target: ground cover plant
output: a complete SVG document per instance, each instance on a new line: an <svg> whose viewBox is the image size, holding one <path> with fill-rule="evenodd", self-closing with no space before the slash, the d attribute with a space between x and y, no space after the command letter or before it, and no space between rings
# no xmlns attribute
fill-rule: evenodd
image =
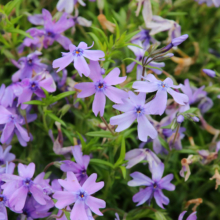
<svg viewBox="0 0 220 220"><path fill-rule="evenodd" d="M37 219L84 220L102 219L129 220L142 220L153 219L157 220L184 219L190 220L203 219L215 220L220 219L219 207L220 159L218 152L220 148L219 107L220 91L219 83L220 47L220 0L214 0L48 0L0 0L0 142L0 220L14 219L27 220Z"/></svg>

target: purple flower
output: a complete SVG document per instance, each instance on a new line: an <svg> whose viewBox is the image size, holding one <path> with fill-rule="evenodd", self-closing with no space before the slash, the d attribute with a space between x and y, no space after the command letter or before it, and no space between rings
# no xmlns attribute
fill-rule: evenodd
<svg viewBox="0 0 220 220"><path fill-rule="evenodd" d="M6 211L6 206L8 206L8 201L7 197L3 194L0 194L0 219L3 220L8 220L7 209Z"/></svg>
<svg viewBox="0 0 220 220"><path fill-rule="evenodd" d="M213 78L217 75L216 74L215 71L208 69L203 69L203 72L207 75Z"/></svg>
<svg viewBox="0 0 220 220"><path fill-rule="evenodd" d="M116 216L115 220L120 220L118 213L115 213L115 218Z"/></svg>
<svg viewBox="0 0 220 220"><path fill-rule="evenodd" d="M147 149L134 149L127 152L125 156L125 160L128 160L128 163L126 167L127 169L132 167L143 160L147 160L149 164L150 168L153 164L153 163L158 164L161 162L159 158L149 149L145 148Z"/></svg>
<svg viewBox="0 0 220 220"><path fill-rule="evenodd" d="M15 132L21 145L24 146L23 142L27 142L31 139L30 138L26 130L20 125L24 124L24 119L19 115L15 113L9 109L4 108L6 107L0 106L0 116L1 114L0 121L0 125L4 125L3 131L1 137L1 141L2 143L6 143L9 139L11 139L14 132Z"/></svg>
<svg viewBox="0 0 220 220"><path fill-rule="evenodd" d="M73 12L74 8L77 3L81 4L83 6L87 5L82 1L84 0L59 0L57 4L57 10L60 11L64 10L67 13L71 14Z"/></svg>
<svg viewBox="0 0 220 220"><path fill-rule="evenodd" d="M212 6L213 4L215 7L219 7L220 5L220 0L194 0L197 1L199 4L206 3L208 7Z"/></svg>
<svg viewBox="0 0 220 220"><path fill-rule="evenodd" d="M18 100L18 104L16 105L20 105L21 103L21 109L25 109L29 106L26 104L22 104L25 102L26 102L30 101L33 93L37 95L37 96L41 98L45 97L45 95L42 89L40 88L43 88L49 92L53 92L56 90L56 86L51 75L49 73L45 72L38 74L31 79L23 79L21 83L23 90L21 94L19 95Z"/></svg>
<svg viewBox="0 0 220 220"><path fill-rule="evenodd" d="M180 125L184 120L184 116L182 115L178 115L177 117L177 121Z"/></svg>
<svg viewBox="0 0 220 220"><path fill-rule="evenodd" d="M124 130L131 126L131 125L137 118L138 126L138 137L141 141L146 142L147 140L147 136L149 136L153 139L157 137L157 132L153 126L149 121L146 116L150 112L148 111L149 107L149 103L145 104L146 94L142 93L136 95L132 92L130 91L128 92L129 98L123 100L124 102L123 104L117 105L113 105L113 109L114 108L125 113L110 118L110 124L113 125L118 125L117 129L116 127L116 132L119 132Z"/></svg>
<svg viewBox="0 0 220 220"><path fill-rule="evenodd" d="M3 152L3 148L0 144L0 165L6 164L6 163L14 160L15 159L15 155L11 153L8 152L11 150L12 146L7 146L4 150Z"/></svg>
<svg viewBox="0 0 220 220"><path fill-rule="evenodd" d="M146 50L149 48L151 42L153 44L159 42L157 41L151 36L150 35L149 33L150 31L146 29L141 29L141 30L138 34L133 37L131 41L135 43L135 42L139 41L143 42L143 49Z"/></svg>
<svg viewBox="0 0 220 220"><path fill-rule="evenodd" d="M159 16L155 15L152 17L152 21L147 24L147 28L151 28L150 35L154 35L161 32L166 31L168 31L169 39L168 37L168 42L169 42L173 39L179 37L181 34L181 26L176 22L172 20L165 19Z"/></svg>
<svg viewBox="0 0 220 220"><path fill-rule="evenodd" d="M26 56L28 57L23 57L18 60L18 65L19 69L12 77L12 81L15 82L19 81L19 79L30 78L31 78L34 73L38 73L46 69L47 67L47 65L43 64L39 61L42 61L38 58L42 53L38 51L36 51Z"/></svg>
<svg viewBox="0 0 220 220"><path fill-rule="evenodd" d="M186 220L196 220L197 219L196 212L194 212L192 213L188 216ZM184 211L179 215L178 220L182 220L184 216L187 211Z"/></svg>
<svg viewBox="0 0 220 220"><path fill-rule="evenodd" d="M21 53L22 53L25 47L27 47L31 49L32 50L36 50L36 49L41 47L42 43L39 37L33 37L33 39L29 38L25 38L23 42L18 48L18 52Z"/></svg>
<svg viewBox="0 0 220 220"><path fill-rule="evenodd" d="M101 59L101 58L105 56L104 52L100 50L89 50L93 45L89 47L87 45L85 42L81 42L77 47L74 45L73 44L69 45L69 48L70 52L66 53L62 53L63 57L55 60L53 62L53 68L60 68L56 71L58 72L65 68L67 66L71 63L74 62L74 66L81 76L82 76L82 72L85 76L89 76L90 72L89 66L88 65L84 57L85 57L93 61L97 61Z"/></svg>
<svg viewBox="0 0 220 220"><path fill-rule="evenodd" d="M87 170L86 172L90 159L91 158L87 155L85 155L83 156L81 148L79 145L76 145L72 150L73 155L76 161L76 163L69 160L61 161L62 165L60 167L61 170L65 172L72 171L76 176L81 185L85 182L88 177L87 172Z"/></svg>
<svg viewBox="0 0 220 220"><path fill-rule="evenodd" d="M58 179L60 180L58 180L60 184L66 191L56 191L53 196L57 201L55 205L57 208L62 209L67 206L73 203L75 203L71 212L70 219L73 220L77 218L79 215L81 220L88 220L88 219L87 208L98 215L104 215L100 212L99 208L105 208L106 204L105 201L96 198L90 195L100 190L104 186L104 182L99 182L97 183L95 182L97 178L97 174L93 174L89 176L89 177L82 186L79 183L75 175L71 172L67 172L67 180Z"/></svg>
<svg viewBox="0 0 220 220"><path fill-rule="evenodd" d="M2 187L4 190L4 194L8 195L9 201L9 205L17 211L21 211L24 207L26 200L28 194L31 194L36 201L40 204L42 205L46 205L46 200L44 199L51 199L46 195L44 193L42 187L38 184L35 183L35 180L31 180L34 174L35 168L35 164L31 163L27 166L20 163L18 165L18 170L19 176L7 174L2 174L1 179L6 182Z"/></svg>
<svg viewBox="0 0 220 220"><path fill-rule="evenodd" d="M136 57L136 60L141 61L145 53L145 49L140 49L143 48L141 41L136 41L132 43L134 43L138 45L142 48L137 47L135 46L128 46L128 48L132 50L134 53ZM140 80L142 75L142 71L143 67L142 66L138 64L137 67L137 80ZM158 63L153 61L149 63L149 66L156 67L160 68L165 66L165 64L163 63ZM134 62L133 62L127 66L126 71L128 73L130 73L133 69L136 63ZM163 72L157 69L149 68L150 69L157 74L161 74ZM150 57L149 62L151 59Z"/></svg>
<svg viewBox="0 0 220 220"><path fill-rule="evenodd" d="M164 170L164 165L162 162L158 165L153 164L151 171L152 175L152 179L139 172L135 172L129 175L134 179L128 182L129 187L130 186L143 186L141 185L147 186L146 188L141 190L136 194L133 197L133 202L138 202L137 206L141 205L147 201L149 205L150 203L152 198L154 197L158 206L159 206L164 209L163 204L167 205L169 203L169 199L163 194L162 189L166 190L171 191L175 190L175 186L169 182L173 179L173 174L170 174L162 178L162 177Z"/></svg>
<svg viewBox="0 0 220 220"><path fill-rule="evenodd" d="M29 20L34 23L39 24L44 24L44 29L42 29L32 28L27 31L33 37L44 37L43 42L44 49L51 45L56 41L59 43L67 50L69 46L71 43L70 39L62 35L63 32L73 26L73 20L67 18L68 14L67 13L63 13L60 19L55 23L53 20L51 15L49 11L45 9L42 9L42 14L44 22L43 23L41 17L37 14L38 17L30 19Z"/></svg>
<svg viewBox="0 0 220 220"><path fill-rule="evenodd" d="M178 89L176 88L181 88L181 84L177 86L172 84L174 83L173 82L171 78L167 78L163 81L156 79L155 75L149 74L145 77L146 81L137 81L133 83L133 88L135 88L137 93L138 92L147 92L145 93L157 91L156 95L153 100L148 103L149 105L149 110L150 114L157 114L162 115L164 112L166 108L167 98L167 93L169 93L177 103L181 105L185 105L187 104L189 99L187 95L175 91L171 88ZM160 103L159 107L158 103Z"/></svg>
<svg viewBox="0 0 220 220"><path fill-rule="evenodd" d="M100 111L100 116L103 116L106 102L106 96L112 101L116 103L123 103L122 99L127 98L128 96L127 92L124 91L114 87L113 86L121 83L125 81L126 77L119 77L120 72L119 68L114 68L103 80L102 70L98 62L96 61L90 61L89 67L90 69L90 73L89 78L91 78L93 82L85 82L77 84L76 84L74 88L75 88L82 91L76 96L79 98L84 98L93 95L95 92L95 95L92 108L95 115L97 116Z"/></svg>
<svg viewBox="0 0 220 220"><path fill-rule="evenodd" d="M48 217L51 213L47 211L53 207L54 207L54 202L52 200L46 201L48 202L44 205L39 204L32 196L27 198L26 202L22 211L23 215L29 220L35 219L44 218Z"/></svg>

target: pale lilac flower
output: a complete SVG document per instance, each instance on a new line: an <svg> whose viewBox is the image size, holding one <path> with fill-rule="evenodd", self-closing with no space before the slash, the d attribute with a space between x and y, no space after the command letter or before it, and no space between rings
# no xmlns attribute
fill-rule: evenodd
<svg viewBox="0 0 220 220"><path fill-rule="evenodd" d="M129 175L134 179L128 182L129 187L130 186L146 186L146 188L141 190L136 194L133 197L133 202L138 202L137 206L141 205L146 202L150 205L150 203L153 197L155 198L156 202L160 207L164 209L163 204L168 205L169 203L169 199L163 194L162 190L164 189L170 191L171 191L175 190L175 186L169 182L173 179L173 174L170 174L162 178L162 177L164 170L164 165L162 162L158 165L154 164L153 165L150 171L151 171L152 175L152 179L139 172L135 172Z"/></svg>
<svg viewBox="0 0 220 220"><path fill-rule="evenodd" d="M119 77L120 72L120 68L115 68L104 78L103 79L102 70L98 62L99 61L90 61L89 67L90 69L90 73L89 78L91 78L93 82L85 82L77 84L76 84L74 88L75 88L82 91L76 96L79 98L84 98L92 95L95 94L95 95L92 108L94 113L97 116L99 112L101 117L102 115L103 117L106 101L106 96L112 101L116 103L123 103L122 99L126 98L128 97L128 93L113 86L121 83L125 81L127 76L123 77Z"/></svg>
<svg viewBox="0 0 220 220"><path fill-rule="evenodd" d="M156 40L149 34L150 30L145 29L141 29L141 31L131 39L131 42L136 43L134 42L141 41L143 44L143 49L146 50L149 48L151 42L153 44L158 43L160 43Z"/></svg>
<svg viewBox="0 0 220 220"><path fill-rule="evenodd" d="M132 50L134 53L136 57L136 60L141 62L143 57L145 53L145 49L140 49L143 48L141 41L136 41L132 43L134 43L138 45L142 48L137 47L135 46L128 46L128 48ZM139 80L141 79L143 67L141 65L137 64L137 80ZM153 61L148 64L148 65L154 67L160 68L165 66L165 63L158 63ZM134 62L133 62L126 67L126 72L129 73L132 71L136 63ZM152 68L148 68L150 69L157 74L161 74L162 72L163 71L156 69ZM149 58L149 62L151 59L152 58Z"/></svg>
<svg viewBox="0 0 220 220"><path fill-rule="evenodd" d="M56 71L58 72L60 71L73 62L76 69L79 73L81 77L83 73L85 76L89 76L90 72L90 69L84 57L85 57L93 61L98 61L105 56L104 52L100 50L89 50L93 45L89 47L87 45L85 42L81 42L77 47L74 45L73 44L69 45L69 48L70 52L66 53L62 53L63 57L61 58L59 58L53 61L53 68L60 68Z"/></svg>
<svg viewBox="0 0 220 220"><path fill-rule="evenodd" d="M220 0L194 0L197 1L199 4L206 3L208 7L212 6L213 4L215 7L219 7L220 5Z"/></svg>
<svg viewBox="0 0 220 220"><path fill-rule="evenodd" d="M180 125L184 120L184 116L182 115L178 115L177 117L177 121Z"/></svg>
<svg viewBox="0 0 220 220"><path fill-rule="evenodd" d="M147 160L149 164L150 167L152 167L153 163L158 164L161 162L159 158L149 149L148 148L144 149L140 149L134 149L127 152L125 156L125 160L128 160L127 166L126 167L127 169L132 167L137 164L143 160Z"/></svg>
<svg viewBox="0 0 220 220"><path fill-rule="evenodd" d="M14 73L12 77L12 81L15 82L19 81L19 79L30 78L31 78L34 72L37 73L38 73L46 69L47 67L47 65L43 64L39 58L38 58L42 53L38 51L36 51L30 54L26 57L21 57L18 61L19 70L15 73Z"/></svg>
<svg viewBox="0 0 220 220"><path fill-rule="evenodd" d="M149 74L145 77L146 81L137 81L133 83L133 88L135 88L137 93L138 92L147 92L145 93L157 91L156 95L153 100L148 103L149 105L149 110L150 114L157 114L162 115L164 112L166 108L167 100L167 93L169 93L177 103L181 105L185 105L187 104L189 99L188 96L182 93L174 91L172 88L177 89L182 87L182 84L178 85L179 86L174 85L172 80L171 78L167 78L163 81L157 79L154 75L150 74ZM160 103L159 107L158 103Z"/></svg>
<svg viewBox="0 0 220 220"><path fill-rule="evenodd" d="M6 109L5 107L1 106L0 107L0 116L1 114L0 121L0 125L4 125L3 131L1 135L1 141L2 143L6 143L9 139L11 139L14 132L15 132L21 145L24 146L23 142L27 142L31 139L30 138L26 130L21 125L25 124L24 123L24 118L14 112L10 109Z"/></svg>
<svg viewBox="0 0 220 220"><path fill-rule="evenodd" d="M71 19L67 19L68 15L67 13L63 13L60 19L56 22L55 23L49 11L45 9L42 9L42 14L44 22L42 22L42 19L36 20L39 18L33 19L33 17L30 21L35 23L38 24L44 24L44 28L42 29L32 28L27 31L33 37L44 37L43 42L44 49L51 45L56 41L64 47L64 49L68 49L68 48L71 43L70 39L61 34L63 33L63 32L73 26L73 20Z"/></svg>
<svg viewBox="0 0 220 220"><path fill-rule="evenodd" d="M83 6L87 5L82 1L84 0L59 0L57 4L57 10L60 11L64 10L67 13L71 14L73 11L76 4L78 3Z"/></svg>
<svg viewBox="0 0 220 220"><path fill-rule="evenodd" d="M116 216L115 220L120 220L118 213L115 213L115 218Z"/></svg>
<svg viewBox="0 0 220 220"><path fill-rule="evenodd" d="M207 75L213 78L217 75L216 74L215 71L208 69L203 69L203 72Z"/></svg>
<svg viewBox="0 0 220 220"><path fill-rule="evenodd" d="M17 106L21 104L21 109L26 109L28 106L28 104L24 104L24 102L26 102L30 101L33 93L37 95L37 96L41 98L45 97L44 91L40 88L43 88L49 92L53 92L56 90L56 86L54 81L51 75L47 72L43 72L39 74L30 79L23 79L21 83L23 90L21 94L20 94L18 98L18 102Z"/></svg>
<svg viewBox="0 0 220 220"><path fill-rule="evenodd" d="M165 19L159 16L153 14L152 21L147 24L147 28L151 28L150 35L154 35L161 32L166 31L168 31L168 42L175 38L179 37L181 34L181 26L176 22L172 20Z"/></svg>
<svg viewBox="0 0 220 220"><path fill-rule="evenodd" d="M42 43L39 37L34 37L32 38L26 38L24 39L22 44L17 48L18 52L18 53L22 53L25 47L27 47L31 49L32 50L36 50L36 49L41 47Z"/></svg>
<svg viewBox="0 0 220 220"><path fill-rule="evenodd" d="M25 204L23 209L22 210L22 216L26 216L27 219L30 220L44 218L48 217L51 213L52 212L48 212L53 206L54 208L54 202L52 200L46 201L48 202L44 205L39 204L33 197L33 196L29 197L28 197Z"/></svg>
<svg viewBox="0 0 220 220"><path fill-rule="evenodd" d="M142 93L136 95L132 92L130 91L128 92L129 98L125 99L123 99L124 103L119 105L113 105L113 109L114 108L125 113L110 118L110 124L113 125L118 125L118 126L115 131L118 132L122 131L126 129L131 126L131 125L137 118L138 126L138 137L141 141L145 142L147 141L147 137L149 136L153 139L157 137L157 132L153 126L149 121L146 116L149 112L149 103L145 104L146 94Z"/></svg>
<svg viewBox="0 0 220 220"><path fill-rule="evenodd" d="M38 184L35 183L35 180L31 180L34 174L35 168L35 164L31 163L27 166L20 163L18 165L18 170L19 176L7 174L3 174L1 175L1 179L6 182L2 187L4 189L3 193L6 195L10 195L9 200L9 205L17 211L21 211L24 207L27 197L28 193L30 193L37 202L42 205L46 205L46 200L44 199L51 200L48 196L44 194L42 187Z"/></svg>
<svg viewBox="0 0 220 220"><path fill-rule="evenodd" d="M106 204L105 201L96 198L90 195L100 190L104 186L104 182L99 182L97 183L95 182L97 178L97 174L93 174L89 176L89 177L82 186L79 183L75 175L71 172L67 172L67 179L65 180L60 179L58 180L61 186L64 187L65 191L56 191L53 196L57 201L55 205L57 208L62 209L67 206L71 204L75 203L72 210L70 215L70 219L73 220L77 218L79 215L81 220L88 220L88 209L97 214L101 216L104 215L100 212L99 208L105 208Z"/></svg>
<svg viewBox="0 0 220 220"><path fill-rule="evenodd" d="M90 156L88 155L84 155L82 154L82 150L80 146L78 145L77 145L73 147L72 150L73 155L76 161L76 163L72 161L68 160L61 161L62 165L61 163L60 169L65 172L72 171L76 176L81 185L85 182L88 177L87 172L87 168L90 160Z"/></svg>
<svg viewBox="0 0 220 220"><path fill-rule="evenodd" d="M186 220L196 220L197 219L196 212L194 212L192 213L188 216ZM184 216L187 211L184 211L179 215L178 220L182 220Z"/></svg>
<svg viewBox="0 0 220 220"><path fill-rule="evenodd" d="M14 160L15 159L15 155L11 153L10 152L10 151L12 147L11 145L6 147L4 151L3 152L3 148L0 144L0 165L7 164L5 163L10 162Z"/></svg>

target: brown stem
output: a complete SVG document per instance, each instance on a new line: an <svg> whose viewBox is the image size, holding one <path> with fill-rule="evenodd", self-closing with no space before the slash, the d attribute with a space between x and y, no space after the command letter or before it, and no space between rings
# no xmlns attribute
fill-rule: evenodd
<svg viewBox="0 0 220 220"><path fill-rule="evenodd" d="M111 129L106 121L103 116L100 116L101 119L104 123L108 129L112 134L113 135L115 135L114 131Z"/></svg>
<svg viewBox="0 0 220 220"><path fill-rule="evenodd" d="M47 171L49 167L54 165L54 162L49 163L44 169L44 173L45 172Z"/></svg>
<svg viewBox="0 0 220 220"><path fill-rule="evenodd" d="M173 140L172 145L174 145L176 139L179 131L180 125L178 125L177 128L175 135Z"/></svg>

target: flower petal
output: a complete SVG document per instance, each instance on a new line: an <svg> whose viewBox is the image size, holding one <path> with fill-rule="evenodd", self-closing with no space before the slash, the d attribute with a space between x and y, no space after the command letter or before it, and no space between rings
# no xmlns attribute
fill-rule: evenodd
<svg viewBox="0 0 220 220"><path fill-rule="evenodd" d="M120 73L120 69L118 68L114 68L104 79L105 82L109 85L115 85L120 84L126 80L127 76L123 77L119 77Z"/></svg>
<svg viewBox="0 0 220 220"><path fill-rule="evenodd" d="M77 90L81 90L82 91L78 93L77 96L79 98L83 98L88 97L92 95L96 92L94 83L92 82L82 82L84 83L79 83L74 86L74 88L79 89Z"/></svg>
<svg viewBox="0 0 220 220"><path fill-rule="evenodd" d="M32 178L34 174L35 170L35 164L33 163L31 163L28 165L27 166L20 163L18 165L18 170L19 176L20 176L24 178Z"/></svg>
<svg viewBox="0 0 220 220"><path fill-rule="evenodd" d="M187 104L189 100L188 96L182 93L177 92L173 90L170 88L166 91L173 97L173 98L175 101L181 105L185 105Z"/></svg>
<svg viewBox="0 0 220 220"><path fill-rule="evenodd" d="M149 185L153 184L153 182L150 178L139 172L135 172L129 175L134 179L130 181L128 183L129 186L151 186Z"/></svg>
<svg viewBox="0 0 220 220"><path fill-rule="evenodd" d="M81 220L88 220L88 217L86 211L85 203L83 201L79 201L79 199L74 205L71 212L70 219L73 220L81 218L79 219Z"/></svg>
<svg viewBox="0 0 220 220"><path fill-rule="evenodd" d="M52 64L53 68L58 68L58 67L60 68L56 71L58 72L62 70L66 67L72 62L73 62L74 58L73 54L70 52L68 53L66 53L68 54L64 56L55 60L54 60Z"/></svg>
<svg viewBox="0 0 220 220"><path fill-rule="evenodd" d="M32 194L34 198L38 203L42 205L46 205L46 200L45 202L44 196L43 189L39 186L35 184L30 187L30 191Z"/></svg>
<svg viewBox="0 0 220 220"><path fill-rule="evenodd" d="M80 76L82 76L82 74L83 74L88 77L90 74L90 70L88 65L84 57L82 56L77 56L79 57L74 57L74 66L79 73Z"/></svg>
<svg viewBox="0 0 220 220"><path fill-rule="evenodd" d="M104 216L103 215L100 211L99 209L101 208L105 208L106 206L106 202L103 200L96 198L92 196L88 196L86 200L86 204L88 205L91 210L91 211L100 216Z"/></svg>
<svg viewBox="0 0 220 220"><path fill-rule="evenodd" d="M126 98L128 97L128 93L120 89L116 88L112 86L108 86L104 91L105 95L112 101L116 103L123 103L122 99Z"/></svg>
<svg viewBox="0 0 220 220"><path fill-rule="evenodd" d="M91 60L96 61L100 60L101 58L105 57L105 53L103 51L99 50L84 50L83 55L85 57Z"/></svg>
<svg viewBox="0 0 220 220"><path fill-rule="evenodd" d="M102 115L103 117L106 102L106 98L104 93L102 92L96 92L95 95L92 107L92 109L96 117L98 114L99 112L101 117Z"/></svg>
<svg viewBox="0 0 220 220"><path fill-rule="evenodd" d="M54 197L57 201L55 205L57 208L61 209L75 202L76 200L76 195L74 195L68 191L56 191L53 195L53 199Z"/></svg>

